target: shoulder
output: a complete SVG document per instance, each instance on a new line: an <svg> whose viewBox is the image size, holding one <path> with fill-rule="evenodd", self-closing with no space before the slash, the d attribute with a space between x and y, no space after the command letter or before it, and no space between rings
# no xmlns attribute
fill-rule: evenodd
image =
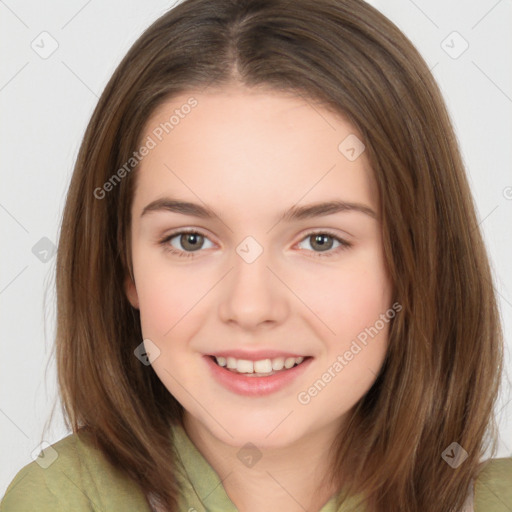
<svg viewBox="0 0 512 512"><path fill-rule="evenodd" d="M79 432L68 436L44 449L39 458L20 469L9 485L0 504L0 512L22 512L30 510L49 511L55 512L71 510L77 511L108 510L116 509L150 511L142 491L124 473L112 466L99 449L94 446L87 432Z"/></svg>
<svg viewBox="0 0 512 512"><path fill-rule="evenodd" d="M481 468L474 485L475 507L475 512L508 512L512 510L512 457L506 458L489 459L481 464Z"/></svg>

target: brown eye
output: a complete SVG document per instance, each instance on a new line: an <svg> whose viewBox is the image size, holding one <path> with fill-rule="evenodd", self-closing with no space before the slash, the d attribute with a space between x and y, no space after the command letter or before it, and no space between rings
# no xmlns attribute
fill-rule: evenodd
<svg viewBox="0 0 512 512"><path fill-rule="evenodd" d="M210 243L210 247L214 247L207 237L196 231L189 230L191 231L181 231L170 234L160 241L166 251L179 256L192 257L195 252L200 252L200 249L205 248L204 245L206 241Z"/></svg>
<svg viewBox="0 0 512 512"><path fill-rule="evenodd" d="M184 250L189 251L193 251L197 250L201 247L204 242L204 237L197 233L185 233L180 235L179 241Z"/></svg>
<svg viewBox="0 0 512 512"><path fill-rule="evenodd" d="M313 249L308 251L311 252L316 253L317 256L331 256L336 254L340 251L350 248L352 244L332 234L325 232L314 232L306 235L301 242L309 241L309 245ZM339 245L334 246L335 242Z"/></svg>
<svg viewBox="0 0 512 512"><path fill-rule="evenodd" d="M333 237L329 235L323 234L316 234L308 236L312 240L311 245L313 248L317 248L320 251L326 251L332 248L334 241Z"/></svg>

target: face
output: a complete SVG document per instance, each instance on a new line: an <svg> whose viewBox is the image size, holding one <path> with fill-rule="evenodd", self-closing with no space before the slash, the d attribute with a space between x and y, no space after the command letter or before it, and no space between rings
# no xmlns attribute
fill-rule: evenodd
<svg viewBox="0 0 512 512"><path fill-rule="evenodd" d="M126 291L131 304L139 309L145 345L155 358L151 364L161 381L186 410L186 420L231 446L241 446L250 441L260 447L285 446L322 432L334 431L374 382L387 350L391 287L384 262L379 215L379 198L365 154L356 131L343 117L304 99L281 93L232 86L221 90L180 95L161 106L148 121L142 140L151 148L140 162L132 208L131 242L134 282L127 278ZM342 207L310 207L335 201ZM174 115L172 130L165 124ZM217 363L237 367L230 370Z"/></svg>

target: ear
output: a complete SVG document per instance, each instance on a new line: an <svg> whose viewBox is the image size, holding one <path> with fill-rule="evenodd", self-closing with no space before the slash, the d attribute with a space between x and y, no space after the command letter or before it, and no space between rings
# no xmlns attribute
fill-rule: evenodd
<svg viewBox="0 0 512 512"><path fill-rule="evenodd" d="M131 304L135 309L139 309L139 303L138 296L135 284L132 279L128 274L125 279L125 292L128 299Z"/></svg>

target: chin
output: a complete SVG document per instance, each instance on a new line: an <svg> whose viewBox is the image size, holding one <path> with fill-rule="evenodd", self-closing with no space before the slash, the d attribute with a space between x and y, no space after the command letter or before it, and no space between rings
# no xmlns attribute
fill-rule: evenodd
<svg viewBox="0 0 512 512"><path fill-rule="evenodd" d="M293 443L300 437L300 427L298 427L296 421L292 421L293 412L287 419L287 413L281 413L277 419L274 415L262 416L261 413L242 419L239 417L230 419L225 421L218 420L223 425L228 425L225 430L216 423L209 425L209 429L218 439L227 444L236 447L242 447L250 442L261 449L283 447Z"/></svg>

